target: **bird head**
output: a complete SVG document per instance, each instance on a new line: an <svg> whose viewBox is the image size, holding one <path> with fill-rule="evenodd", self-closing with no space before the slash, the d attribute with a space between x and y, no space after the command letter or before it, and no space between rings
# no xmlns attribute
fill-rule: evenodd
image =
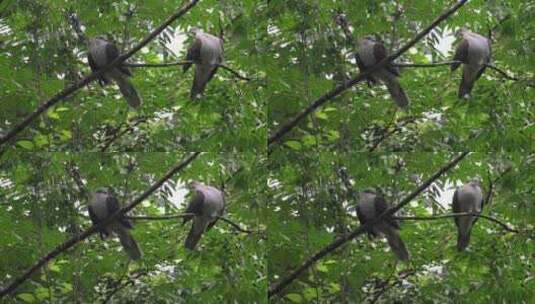
<svg viewBox="0 0 535 304"><path fill-rule="evenodd" d="M112 191L110 187L101 187L96 190L96 193L110 195L108 194L112 194Z"/></svg>
<svg viewBox="0 0 535 304"><path fill-rule="evenodd" d="M191 27L189 31L190 34L194 36L196 36L198 34L202 33L202 30L200 28L196 27Z"/></svg>
<svg viewBox="0 0 535 304"><path fill-rule="evenodd" d="M197 187L202 185L203 184L198 181L194 180L190 182L189 182L187 186L188 186L189 189L196 189Z"/></svg>
<svg viewBox="0 0 535 304"><path fill-rule="evenodd" d="M372 187L367 187L369 188L365 188L362 192L364 193L371 194L375 194L377 193L376 189Z"/></svg>
<svg viewBox="0 0 535 304"><path fill-rule="evenodd" d="M455 37L459 39L463 37L465 35L463 34L469 33L469 30L465 27L461 27L460 29L456 31L455 36Z"/></svg>
<svg viewBox="0 0 535 304"><path fill-rule="evenodd" d="M480 187L481 185L481 179L479 177L475 177L471 179L469 183L474 186L476 186Z"/></svg>

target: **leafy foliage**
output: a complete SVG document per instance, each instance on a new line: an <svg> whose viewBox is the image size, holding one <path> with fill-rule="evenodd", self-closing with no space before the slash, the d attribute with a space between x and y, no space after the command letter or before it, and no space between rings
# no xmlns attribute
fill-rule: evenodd
<svg viewBox="0 0 535 304"><path fill-rule="evenodd" d="M250 82L243 82L222 69L210 84L202 101L189 101L189 93L194 73L183 74L180 66L161 68L135 68L133 81L145 104L137 112L129 109L115 86L100 87L95 81L75 95L51 108L18 137L15 148L25 151L53 150L58 151L97 151L103 149L116 134L126 132L111 143L106 151L170 151L174 150L219 151L241 151L252 148L261 151L265 149L265 103L259 94L263 91L262 70L255 62L257 51L255 41L262 32L260 27L248 27L254 20L258 8L253 1L201 1L197 6L134 56L132 61L154 63L183 60L189 40L183 34L193 25L218 36L221 28L225 38L225 62L233 68L253 78ZM41 0L8 2L0 18L0 38L2 49L0 56L0 78L2 85L0 92L0 133L5 133L27 116L42 102L65 87L74 83L89 72L86 57L86 37L106 34L115 41L122 51L128 50L140 41L153 29L179 8L176 1L167 1L77 2L64 2ZM168 48L176 33L183 42L176 54Z"/></svg>
<svg viewBox="0 0 535 304"><path fill-rule="evenodd" d="M264 248L265 244L260 233L241 233L221 221L202 238L199 251L189 252L182 247L190 225L183 226L181 219L167 220L136 221L133 233L145 254L141 263L127 263L128 259L117 241L102 241L97 234L47 265L27 283L19 288L13 298L29 303L44 302L95 302L111 297L118 303L147 299L160 303L219 302L224 299L244 301L252 303L264 298L266 287ZM6 284L57 245L91 225L87 212L87 192L102 186L112 186L123 203L127 203L141 194L153 182L164 174L169 167L180 160L180 155L173 153L139 153L117 154L79 153L23 153L10 155L10 160L3 163L0 173L2 205L0 211L0 237L2 241L0 269L2 285ZM185 193L184 183L193 179L224 188L227 194L226 217L254 231L265 229L259 215L265 198L263 158L250 153L235 157L229 154L203 154L174 179L169 181L157 192L135 209L130 215L150 215L177 214L183 212L189 197L179 197ZM78 172L81 181L85 182L81 190L74 172Z"/></svg>
<svg viewBox="0 0 535 304"><path fill-rule="evenodd" d="M492 40L493 63L509 73L531 81L510 81L494 71L488 69L476 85L470 101L457 99L457 89L462 75L459 71L451 73L448 66L428 68L403 68L400 80L412 103L407 113L397 110L384 86L378 85L370 87L363 82L334 98L305 119L286 135L276 153L285 153L289 150L304 151L317 148L342 151L431 151L437 149L452 151L467 149L472 151L533 149L533 130L535 63L533 33L535 8L526 1L470 1L455 14L443 22L432 32L399 58L401 62L427 63L451 60L453 53L449 43L453 42L454 32L462 26L486 36L491 30ZM269 127L272 134L315 100L358 72L353 54L357 51L356 40L373 33L380 37L391 52L407 42L446 8L450 6L452 1L365 1L353 6L352 1L272 1L269 12L269 37L261 43L272 51L262 59L274 84L269 101ZM349 40L334 20L338 13L344 13L353 30Z"/></svg>
<svg viewBox="0 0 535 304"><path fill-rule="evenodd" d="M534 155L495 153L472 153L431 187L400 211L398 215L429 216L442 213L451 213L451 192L456 185L477 176L482 177L484 188L489 191L489 181L496 181L490 204L485 207L484 212L522 231L521 233L510 233L494 223L481 218L474 227L470 247L466 252L458 253L455 247L457 232L452 218L429 221L403 221L401 234L412 256L410 264L400 266L382 238L372 241L363 235L320 260L275 298L294 303L321 302L361 303L378 301L382 303L403 302L456 303L469 300L478 303L492 301L509 302L522 301L533 296L533 250L534 220L532 195L535 169ZM276 283L289 274L289 269L295 269L311 256L336 238L347 234L359 225L355 215L356 199L354 193L368 187L381 186L389 203L396 203L413 191L420 182L428 177L455 155L448 153L425 153L322 153L311 155L293 155L292 160L274 165L270 173L272 199L268 207L269 247L268 261L270 283Z"/></svg>

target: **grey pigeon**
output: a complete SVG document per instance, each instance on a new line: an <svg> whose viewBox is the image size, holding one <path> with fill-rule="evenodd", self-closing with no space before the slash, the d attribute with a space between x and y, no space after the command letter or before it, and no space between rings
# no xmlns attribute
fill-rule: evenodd
<svg viewBox="0 0 535 304"><path fill-rule="evenodd" d="M121 216L99 230L100 235L103 240L113 233L117 235L125 251L132 260L138 260L142 257L142 253L137 243L131 234L129 230L133 228L133 224L122 216ZM120 204L110 188L99 188L96 192L92 193L88 207L90 217L94 225L98 224L120 209Z"/></svg>
<svg viewBox="0 0 535 304"><path fill-rule="evenodd" d="M457 46L453 60L463 62L463 73L461 82L459 87L458 94L458 98L469 98L475 82L481 77L486 68L486 64L490 63L491 55L491 45L490 40L485 37L463 28L459 30L459 34L462 38L458 46ZM450 70L454 71L459 67L460 63L453 63Z"/></svg>
<svg viewBox="0 0 535 304"><path fill-rule="evenodd" d="M454 193L452 204L453 213L481 213L484 205L483 193L480 184L479 180L475 179L459 187L458 187ZM458 251L462 251L469 245L471 230L478 219L478 217L470 216L458 216L454 218L458 231L458 236L457 247Z"/></svg>
<svg viewBox="0 0 535 304"><path fill-rule="evenodd" d="M207 33L202 32L200 29L195 28L190 32L194 33L195 37L193 44L190 47L187 52L186 60L194 62L196 67L194 79L190 94L190 98L193 99L200 97L203 93L208 82L212 79L223 60L223 40L220 38ZM185 72L191 67L192 63L188 63L183 66L183 72Z"/></svg>
<svg viewBox="0 0 535 304"><path fill-rule="evenodd" d="M193 213L194 215L184 217L183 223L193 220L191 228L185 242L185 248L192 250L194 250L202 235L206 231L210 230L216 223L219 217L223 215L225 204L223 192L214 187L205 185L196 181L192 181L189 186L194 191L193 196L186 210L186 213Z"/></svg>
<svg viewBox="0 0 535 304"><path fill-rule="evenodd" d="M95 72L113 61L120 56L118 49L114 44L108 41L103 37L98 37L94 38L90 38L88 44L88 62L92 71ZM141 99L133 85L128 78L132 75L128 68L121 66L116 66L102 75L99 79L101 85L107 84L113 80L119 87L120 91L130 106L137 109L141 104Z"/></svg>
<svg viewBox="0 0 535 304"><path fill-rule="evenodd" d="M409 105L410 101L400 84L398 79L399 73L398 69L389 64L386 65L386 66L372 73L369 78L372 82L376 82L379 80L384 83L397 106L404 108ZM357 63L362 73L370 67L376 64L388 56L386 49L382 43L375 40L371 35L358 40L358 48Z"/></svg>
<svg viewBox="0 0 535 304"><path fill-rule="evenodd" d="M410 259L410 255L406 248L406 247L399 234L399 223L390 216L381 218L383 219L376 223L366 231L371 236L376 237L380 235L384 235L392 251L398 259L405 262ZM388 205L383 196L379 194L373 189L366 189L359 194L359 201L357 205L357 215L360 223L363 225L371 221L388 209Z"/></svg>

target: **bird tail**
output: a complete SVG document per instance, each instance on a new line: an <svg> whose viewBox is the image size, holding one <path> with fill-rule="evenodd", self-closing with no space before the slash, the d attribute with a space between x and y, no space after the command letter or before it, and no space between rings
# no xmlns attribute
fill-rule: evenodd
<svg viewBox="0 0 535 304"><path fill-rule="evenodd" d="M410 259L410 255L406 247L399 234L398 230L392 227L385 223L382 223L381 231L384 233L388 243L393 252L400 261L406 262Z"/></svg>
<svg viewBox="0 0 535 304"><path fill-rule="evenodd" d="M458 251L462 251L465 250L468 245L469 245L472 225L473 217L471 216L464 216L459 219L458 233L457 246Z"/></svg>
<svg viewBox="0 0 535 304"><path fill-rule="evenodd" d="M409 105L410 101L408 97L401 86L396 76L387 72L386 72L383 78L390 94L397 105L398 107L403 108L407 107Z"/></svg>
<svg viewBox="0 0 535 304"><path fill-rule="evenodd" d="M185 248L189 249L190 250L194 250L197 244L201 238L206 229L208 222L202 219L196 218L193 221L192 226L185 241Z"/></svg>
<svg viewBox="0 0 535 304"><path fill-rule="evenodd" d="M132 260L137 260L141 259L142 255L141 249L133 237L128 229L124 228L125 227L121 227L117 229L115 229L115 230L124 249L128 255Z"/></svg>
<svg viewBox="0 0 535 304"><path fill-rule="evenodd" d="M141 104L141 99L132 83L130 81L126 76L119 76L121 77L116 77L114 78L116 81L122 94L126 100L129 105L134 108L138 108Z"/></svg>
<svg viewBox="0 0 535 304"><path fill-rule="evenodd" d="M215 67L211 66L197 65L196 69L193 83L190 95L190 97L192 100L197 98L198 96L203 94L207 84L212 78L215 74L218 68L216 65Z"/></svg>
<svg viewBox="0 0 535 304"><path fill-rule="evenodd" d="M471 73L468 69L464 69L458 93L458 98L462 99L469 96L471 92L475 82L476 81L470 78L472 78L470 74Z"/></svg>

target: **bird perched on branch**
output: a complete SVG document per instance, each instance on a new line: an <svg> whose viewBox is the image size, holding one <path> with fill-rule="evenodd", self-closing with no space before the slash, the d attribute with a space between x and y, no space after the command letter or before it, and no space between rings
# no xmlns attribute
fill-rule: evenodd
<svg viewBox="0 0 535 304"><path fill-rule="evenodd" d="M224 193L215 187L205 185L196 181L192 181L189 186L193 192L192 198L185 212L196 214L184 217L183 224L184 224L190 220L193 220L191 228L185 242L185 246L187 249L194 250L202 235L206 231L210 230L215 224L220 216L222 216L224 211L225 206Z"/></svg>
<svg viewBox="0 0 535 304"><path fill-rule="evenodd" d="M142 256L141 250L129 230L134 228L133 227L132 223L123 216L125 215L121 215L99 230L100 235L103 240L113 233L117 235L121 244L128 255L133 260L139 260ZM107 188L103 187L92 193L88 207L90 218L95 226L97 225L120 209L120 205L111 188Z"/></svg>
<svg viewBox="0 0 535 304"><path fill-rule="evenodd" d="M461 82L459 87L458 94L458 98L469 98L471 92L475 83L481 76L486 68L486 64L490 63L491 55L491 41L485 37L470 31L465 28L461 28L458 32L457 35L461 37L461 41L457 47L455 53L453 60L463 62L463 73ZM461 63L451 63L451 72L457 69Z"/></svg>
<svg viewBox="0 0 535 304"><path fill-rule="evenodd" d="M141 99L135 88L128 78L133 75L127 67L120 65L118 65L107 71L98 78L101 85L107 84L113 80L118 86L122 94L130 106L137 109L141 104ZM92 71L96 72L101 68L109 64L120 56L119 52L116 46L101 36L93 38L90 38L88 42L88 62Z"/></svg>
<svg viewBox="0 0 535 304"><path fill-rule="evenodd" d="M187 52L186 60L192 62L184 65L183 68L183 72L185 72L191 67L192 63L196 66L194 79L189 98L194 99L202 95L208 82L212 79L223 60L223 40L220 38L207 33L202 32L200 29L194 28L190 32L195 35L194 42L189 48Z"/></svg>
<svg viewBox="0 0 535 304"><path fill-rule="evenodd" d="M399 234L400 227L396 220L392 219L392 214L388 216L384 217L378 222L369 227L366 231L370 236L375 237L380 235L384 235L392 251L398 259L405 262L409 260L410 255L406 248L406 247ZM389 207L383 196L374 189L370 188L363 190L359 195L359 201L357 205L357 215L360 223L363 225L373 220L389 208Z"/></svg>
<svg viewBox="0 0 535 304"><path fill-rule="evenodd" d="M484 204L483 194L479 179L474 179L460 187L458 187L454 193L452 204L453 213L472 213L481 214ZM469 245L471 230L478 219L478 217L472 216L456 216L454 220L458 230L458 236L457 247L458 251L462 251Z"/></svg>
<svg viewBox="0 0 535 304"><path fill-rule="evenodd" d="M400 74L398 69L388 63L388 64L372 73L368 78L375 83L379 80L385 84L392 98L398 107L404 108L409 105L410 101L400 84L397 78ZM358 40L358 50L357 63L361 72L365 72L369 68L387 57L387 52L382 42L375 40L371 35Z"/></svg>

